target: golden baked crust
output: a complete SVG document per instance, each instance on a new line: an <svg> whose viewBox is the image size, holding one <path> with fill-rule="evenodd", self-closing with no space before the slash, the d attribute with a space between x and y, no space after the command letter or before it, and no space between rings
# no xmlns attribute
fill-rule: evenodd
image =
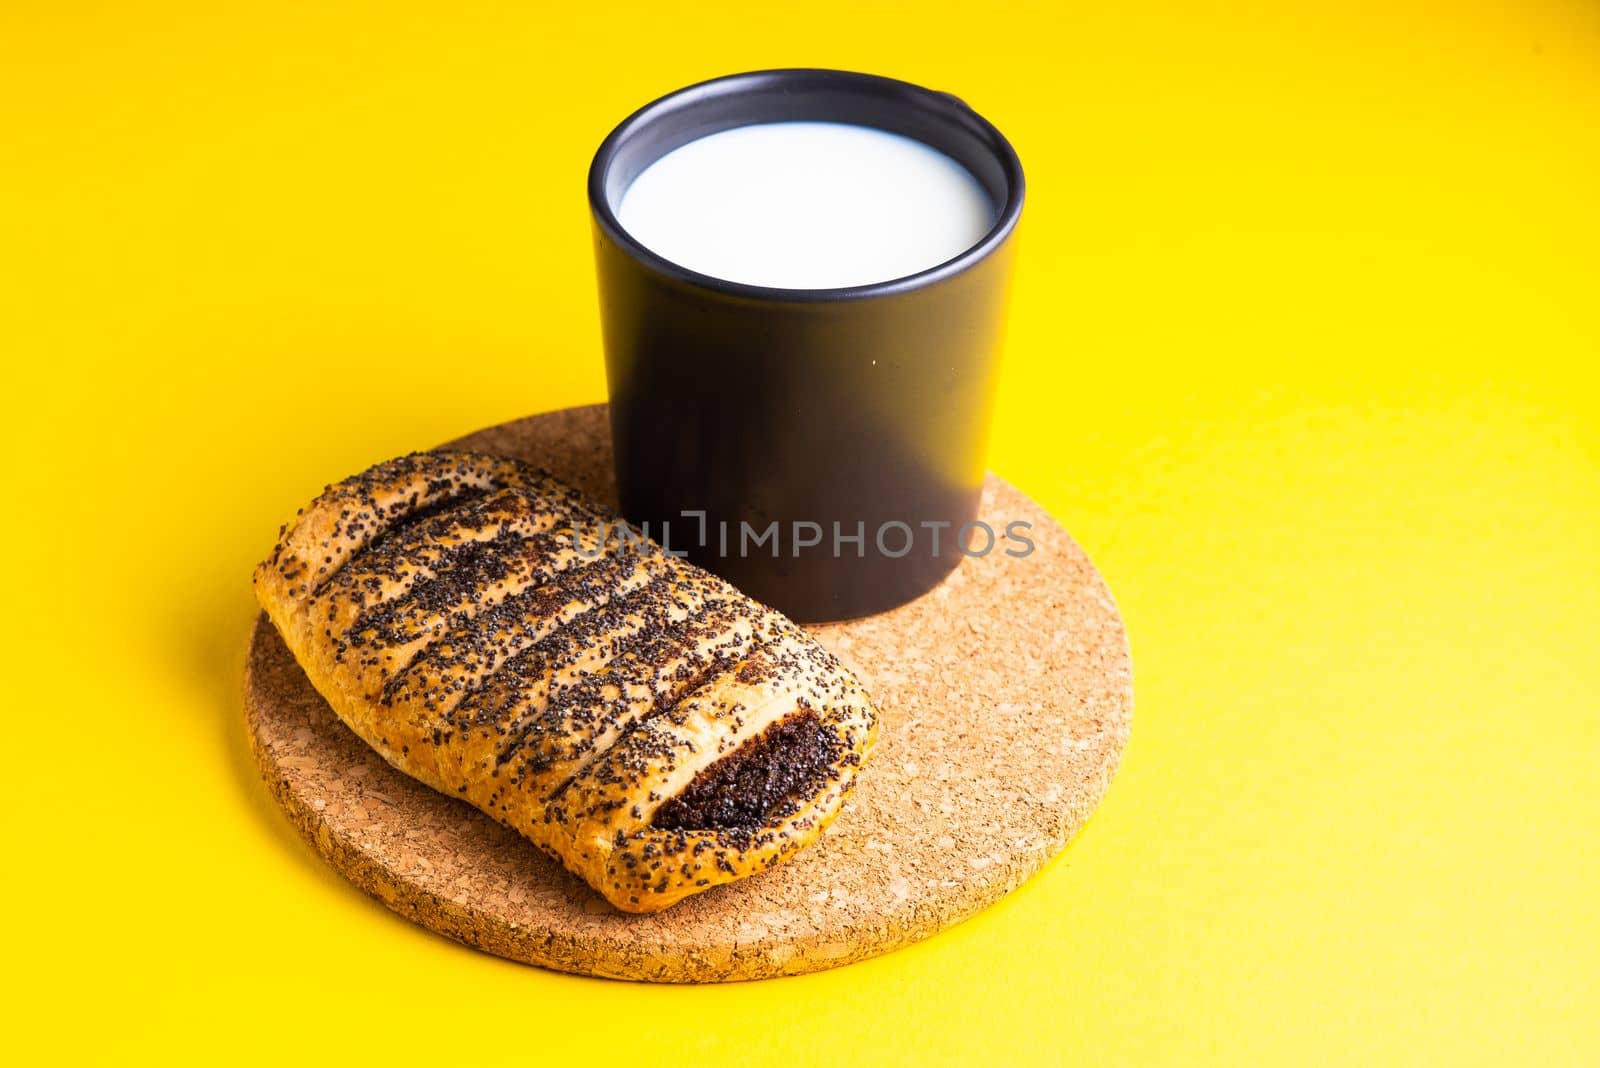
<svg viewBox="0 0 1600 1068"><path fill-rule="evenodd" d="M284 527L274 552L254 573L257 598L318 691L347 725L396 767L440 791L462 798L525 836L626 912L656 912L691 894L772 867L817 838L835 816L875 738L877 714L857 680L794 623L684 560L672 557L569 487L526 464L478 453L438 451L405 455L328 488Z"/></svg>

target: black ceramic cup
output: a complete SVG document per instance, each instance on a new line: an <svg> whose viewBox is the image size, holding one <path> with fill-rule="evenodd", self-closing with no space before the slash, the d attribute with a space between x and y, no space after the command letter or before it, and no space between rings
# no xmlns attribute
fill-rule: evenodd
<svg viewBox="0 0 1600 1068"><path fill-rule="evenodd" d="M891 79L843 71L798 69L737 74L685 88L641 108L605 138L588 175L621 512L665 544L802 622L848 619L898 606L931 589L985 539L974 523L981 486L1016 230L1025 186L1018 157L998 130L955 97ZM992 199L996 222L979 242L948 261L909 276L849 288L779 289L713 278L672 263L638 242L619 224L617 210L631 182L654 161L688 142L735 126L788 121L837 122L873 127L917 139L965 165Z"/></svg>

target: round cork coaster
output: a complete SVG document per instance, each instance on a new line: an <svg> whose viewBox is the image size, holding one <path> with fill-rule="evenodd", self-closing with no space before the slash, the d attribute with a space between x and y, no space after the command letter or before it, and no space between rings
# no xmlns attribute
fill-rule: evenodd
<svg viewBox="0 0 1600 1068"><path fill-rule="evenodd" d="M839 818L820 841L772 871L712 889L654 915L621 914L508 828L396 771L341 724L311 686L264 616L255 625L246 669L245 698L252 749L271 791L302 833L337 870L401 914L437 932L503 957L575 973L650 981L691 982L749 979L825 969L890 951L958 923L1019 885L1065 845L1104 795L1128 737L1132 705L1130 660L1124 628L1106 585L1078 545L1029 498L991 475L983 493L981 516L999 531L1015 519L1031 522L1036 551L1019 559L999 551L968 559L941 585L911 604L867 619L808 628L862 678L882 713L879 744ZM605 407L557 411L484 430L456 443L538 463L602 500L615 501Z"/></svg>

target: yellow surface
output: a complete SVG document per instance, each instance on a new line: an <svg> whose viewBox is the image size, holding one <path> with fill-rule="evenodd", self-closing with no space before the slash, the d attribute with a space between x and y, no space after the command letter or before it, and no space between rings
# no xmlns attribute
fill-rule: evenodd
<svg viewBox="0 0 1600 1068"><path fill-rule="evenodd" d="M1586 0L1349 4L587 4L564 6L5 4L0 24L0 329L8 446L4 951L6 1061L90 1052L198 1059L664 1064L962 1063L1569 1062L1600 1060L1600 590L1600 8ZM1139 710L1126 763L1101 811L1069 850L1023 890L967 925L901 953L824 975L717 989L650 988L548 975L481 956L408 925L345 885L300 844L255 779L240 733L237 678L252 607L245 580L281 519L324 482L384 456L519 414L603 398L582 176L599 138L632 107L679 84L733 70L802 63L874 70L960 93L1010 134L1029 170L1030 195L993 466L1053 509L1089 548L1117 593L1132 634Z"/></svg>

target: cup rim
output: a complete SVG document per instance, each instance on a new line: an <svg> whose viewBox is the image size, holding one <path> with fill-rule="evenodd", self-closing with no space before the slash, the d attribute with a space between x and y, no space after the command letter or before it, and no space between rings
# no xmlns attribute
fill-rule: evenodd
<svg viewBox="0 0 1600 1068"><path fill-rule="evenodd" d="M995 126L956 96L880 75L823 68L778 68L725 75L685 86L643 105L616 126L599 146L588 170L587 189L592 215L607 237L652 270L680 282L726 295L768 301L813 303L867 299L923 288L959 274L985 259L1009 237L1019 221L1026 190L1021 162L1011 144ZM683 266L651 250L624 228L611 207L606 188L609 171L623 145L638 131L664 115L732 94L791 82L811 87L854 88L901 95L910 103L945 114L954 122L975 126L1000 166L1007 192L991 229L978 241L951 258L913 274L854 286L804 289L764 286L706 275Z"/></svg>

